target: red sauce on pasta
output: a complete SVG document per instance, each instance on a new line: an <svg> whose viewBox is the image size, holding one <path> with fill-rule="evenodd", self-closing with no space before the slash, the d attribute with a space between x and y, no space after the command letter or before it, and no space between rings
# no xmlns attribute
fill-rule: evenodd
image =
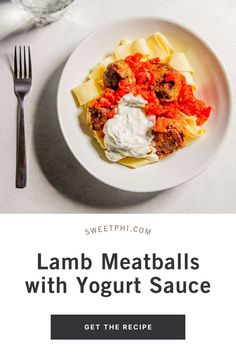
<svg viewBox="0 0 236 354"><path fill-rule="evenodd" d="M158 129L158 118L163 118L179 119L179 111L190 116L192 115L197 117L197 124L200 126L209 118L212 108L202 101L195 97L192 86L188 85L184 76L170 67L169 72L166 72L164 76L164 83L162 78L162 85L168 85L171 87L173 84L178 90L178 95L174 101L168 102L168 100L162 99L159 98L155 90L156 83L160 78L160 74L157 68L160 63L160 59L158 58L144 61L142 54L137 53L137 54L127 57L125 61L129 66L134 74L136 79L136 83L131 83L125 79L120 81L118 89L114 90L109 88L105 89L103 95L96 100L93 101L91 107L99 110L106 108L107 119L111 118L115 115L117 106L122 97L130 93L134 95L140 95L148 102L144 109L147 115L155 115L157 119L156 125L156 129Z"/></svg>

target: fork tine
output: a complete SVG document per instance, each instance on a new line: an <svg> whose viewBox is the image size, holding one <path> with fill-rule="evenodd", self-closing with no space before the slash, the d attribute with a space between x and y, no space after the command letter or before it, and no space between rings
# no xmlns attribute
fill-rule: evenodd
<svg viewBox="0 0 236 354"><path fill-rule="evenodd" d="M23 78L22 65L22 58L21 47L21 45L19 49L20 51L20 62L19 66L20 64L20 69L19 74L20 78Z"/></svg>
<svg viewBox="0 0 236 354"><path fill-rule="evenodd" d="M26 58L26 54L25 45L24 47L24 78L27 78L28 76L27 71Z"/></svg>
<svg viewBox="0 0 236 354"><path fill-rule="evenodd" d="M32 78L32 72L31 57L30 46L28 46L28 62L29 70L28 74L30 79Z"/></svg>
<svg viewBox="0 0 236 354"><path fill-rule="evenodd" d="M18 75L17 60L17 48L15 45L14 58L14 75L16 79Z"/></svg>

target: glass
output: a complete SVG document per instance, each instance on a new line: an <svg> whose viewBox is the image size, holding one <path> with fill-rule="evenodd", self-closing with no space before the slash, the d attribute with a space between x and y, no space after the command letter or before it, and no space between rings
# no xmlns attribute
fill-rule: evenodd
<svg viewBox="0 0 236 354"><path fill-rule="evenodd" d="M36 24L42 25L55 21L60 18L65 11L74 0L11 0L17 4L30 15L33 20Z"/></svg>

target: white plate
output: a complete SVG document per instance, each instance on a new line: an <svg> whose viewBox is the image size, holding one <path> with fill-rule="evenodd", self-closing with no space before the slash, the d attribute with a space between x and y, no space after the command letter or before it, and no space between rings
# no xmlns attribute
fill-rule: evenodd
<svg viewBox="0 0 236 354"><path fill-rule="evenodd" d="M118 22L109 23L95 30L80 43L74 51L66 64L60 80L58 91L58 114L61 128L66 141L72 152L81 165L96 178L109 185L119 189L135 192L150 192L163 190L183 183L197 175L206 168L213 159L225 137L230 117L230 111L231 103L229 86L225 72L219 60L210 47L204 41L187 29L171 21L157 18L145 18L124 19ZM207 125L207 134L189 146L157 163L132 170L118 164L110 163L98 153L97 145L86 132L86 128L79 123L79 113L71 94L71 89L81 83L94 65L102 60L105 56L114 51L115 47L122 38L136 39L148 36L159 30L171 41L178 51L185 52L196 71L195 76L199 88L196 96L202 98L214 108L210 119Z"/></svg>

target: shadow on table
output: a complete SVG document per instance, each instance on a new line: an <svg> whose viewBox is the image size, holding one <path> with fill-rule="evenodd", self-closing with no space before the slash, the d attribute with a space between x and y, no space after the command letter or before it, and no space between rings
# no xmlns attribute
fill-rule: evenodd
<svg viewBox="0 0 236 354"><path fill-rule="evenodd" d="M8 40L13 38L16 39L20 35L36 29L36 27L30 20L26 13L15 4L14 4L9 0L0 0L1 25L0 43Z"/></svg>
<svg viewBox="0 0 236 354"><path fill-rule="evenodd" d="M130 193L114 189L102 183L89 174L77 161L72 154L67 146L60 129L57 117L56 103L57 87L64 64L64 62L53 74L49 79L44 88L38 103L38 108L36 114L36 118L34 130L34 137L36 153L43 172L52 185L59 191L66 196L75 201L97 207L113 209L124 206L132 206L147 201L154 197L157 193Z"/></svg>

